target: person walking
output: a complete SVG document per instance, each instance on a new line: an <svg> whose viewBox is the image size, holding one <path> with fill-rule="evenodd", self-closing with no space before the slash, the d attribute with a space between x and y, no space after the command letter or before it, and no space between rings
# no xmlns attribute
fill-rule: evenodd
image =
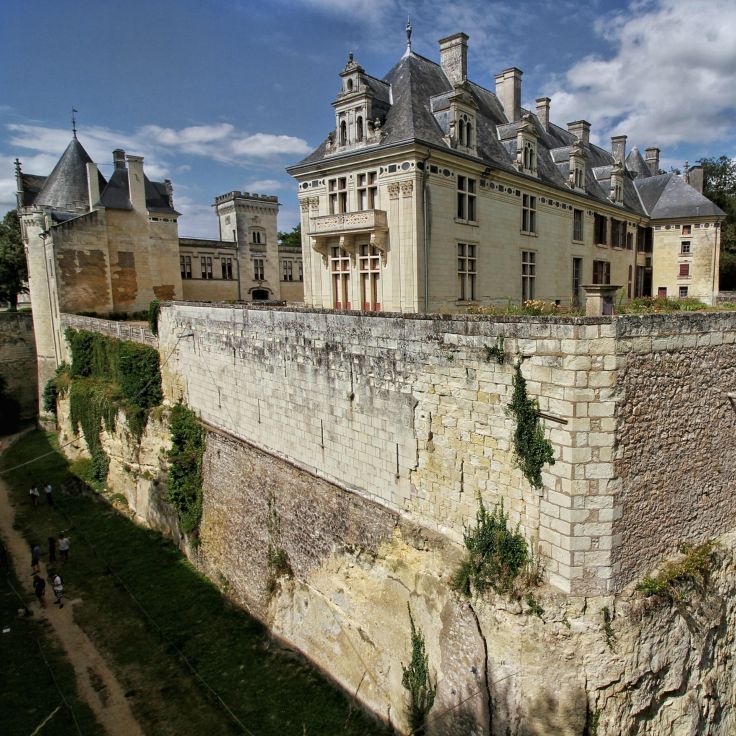
<svg viewBox="0 0 736 736"><path fill-rule="evenodd" d="M53 500L52 491L53 493L53 488L51 484L47 484L44 488L45 495L46 501L48 505L52 506L54 505Z"/></svg>
<svg viewBox="0 0 736 736"><path fill-rule="evenodd" d="M30 488L29 493L29 497L33 506L36 506L40 496L40 494L37 487L35 485Z"/></svg>
<svg viewBox="0 0 736 736"><path fill-rule="evenodd" d="M46 608L45 596L46 584L45 580L38 574L34 574L33 581L33 586L35 594L42 608Z"/></svg>
<svg viewBox="0 0 736 736"><path fill-rule="evenodd" d="M41 555L40 547L37 543L33 542L31 549L31 553L32 557L31 564L34 574L40 572L40 553Z"/></svg>
<svg viewBox="0 0 736 736"><path fill-rule="evenodd" d="M48 549L48 563L56 563L56 541L54 537L47 537Z"/></svg>
<svg viewBox="0 0 736 736"><path fill-rule="evenodd" d="M66 562L68 559L70 544L69 540L63 532L59 536L58 547L60 555L63 562Z"/></svg>
<svg viewBox="0 0 736 736"><path fill-rule="evenodd" d="M61 576L57 574L53 576L52 583L52 587L55 597L55 604L59 605L59 608L63 608L63 582Z"/></svg>

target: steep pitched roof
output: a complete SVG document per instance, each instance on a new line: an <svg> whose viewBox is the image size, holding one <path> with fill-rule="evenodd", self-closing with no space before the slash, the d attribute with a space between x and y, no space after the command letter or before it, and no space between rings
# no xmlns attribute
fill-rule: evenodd
<svg viewBox="0 0 736 736"><path fill-rule="evenodd" d="M725 213L716 205L687 183L679 176L673 173L668 173L641 179L636 179L634 183L641 197L643 203L651 219L660 219L690 217L724 217Z"/></svg>
<svg viewBox="0 0 736 736"><path fill-rule="evenodd" d="M636 146L634 146L626 158L625 163L627 170L629 170L634 178L646 178L652 176L649 167Z"/></svg>
<svg viewBox="0 0 736 736"><path fill-rule="evenodd" d="M107 208L113 209L132 210L132 204L129 197L129 189L128 168L121 167L114 170L109 182L101 193L100 204ZM157 212L175 214L180 214L170 206L165 184L161 182L151 182L144 173L144 181L146 205L148 210Z"/></svg>
<svg viewBox="0 0 736 736"><path fill-rule="evenodd" d="M33 204L36 198L43 188L48 177L29 174L21 174L21 181L22 199L21 206L29 206Z"/></svg>
<svg viewBox="0 0 736 736"><path fill-rule="evenodd" d="M35 198L33 204L52 208L56 210L70 212L86 211L89 207L89 199L86 164L93 161L75 136L67 147L51 173L46 179L43 188ZM100 189L104 188L106 181L98 171Z"/></svg>

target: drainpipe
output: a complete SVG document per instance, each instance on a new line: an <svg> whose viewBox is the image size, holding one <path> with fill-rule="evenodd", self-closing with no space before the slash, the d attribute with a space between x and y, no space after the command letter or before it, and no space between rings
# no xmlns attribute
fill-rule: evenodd
<svg viewBox="0 0 736 736"><path fill-rule="evenodd" d="M427 156L423 159L422 178L423 227L424 283L424 314L428 313L429 309L429 233L428 192L427 185L429 172L427 163L431 157L431 149L427 148Z"/></svg>
<svg viewBox="0 0 736 736"><path fill-rule="evenodd" d="M713 304L710 306L714 306L718 303L717 300L720 286L719 281L719 258L720 240L722 223L718 221L715 235L715 239L713 261L713 271L712 300Z"/></svg>

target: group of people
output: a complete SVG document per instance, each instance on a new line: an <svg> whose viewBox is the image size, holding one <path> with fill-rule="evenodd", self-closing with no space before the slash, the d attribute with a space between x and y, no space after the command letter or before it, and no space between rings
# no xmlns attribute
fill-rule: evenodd
<svg viewBox="0 0 736 736"><path fill-rule="evenodd" d="M46 581L42 575L40 566L41 546L35 541L31 546L31 565L33 573L33 589L41 607L46 608ZM52 565L57 562L57 549L61 563L65 564L68 560L70 547L70 542L64 531L57 538L47 537L48 551L48 564ZM49 576L50 583L55 597L54 604L62 608L64 591L62 575L57 571L52 571ZM47 504L53 506L53 488L49 483L43 488ZM36 506L40 496L37 486L33 485L30 490L29 494L32 505Z"/></svg>

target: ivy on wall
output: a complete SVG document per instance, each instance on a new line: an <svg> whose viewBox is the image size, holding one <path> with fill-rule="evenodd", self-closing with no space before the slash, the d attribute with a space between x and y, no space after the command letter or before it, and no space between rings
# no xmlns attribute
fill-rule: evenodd
<svg viewBox="0 0 736 736"><path fill-rule="evenodd" d="M202 459L205 447L205 433L194 412L183 404L179 404L172 409L169 428L171 433L172 446L168 454L169 466L167 492L167 499L176 510L181 531L186 534L193 532L198 526L200 520L202 507Z"/></svg>
<svg viewBox="0 0 736 736"><path fill-rule="evenodd" d="M543 429L540 423L538 401L527 396L526 381L521 372L521 360L514 368L512 401L509 405L509 411L516 421L516 427L513 438L514 449L522 472L532 486L538 489L542 487L541 470L545 464L553 465L555 461L553 448L551 442L545 438Z"/></svg>
<svg viewBox="0 0 736 736"><path fill-rule="evenodd" d="M69 382L70 420L74 431L81 429L91 455L93 480L103 482L107 475L109 462L102 447L100 436L103 424L110 431L114 430L118 411L124 411L131 432L139 442L146 425L149 411L163 400L158 352L152 348L129 341L122 341L89 331L67 328L65 335L70 347L72 362L70 368L57 373L53 386L48 387L49 405L56 402L56 394L63 385L62 379Z"/></svg>

